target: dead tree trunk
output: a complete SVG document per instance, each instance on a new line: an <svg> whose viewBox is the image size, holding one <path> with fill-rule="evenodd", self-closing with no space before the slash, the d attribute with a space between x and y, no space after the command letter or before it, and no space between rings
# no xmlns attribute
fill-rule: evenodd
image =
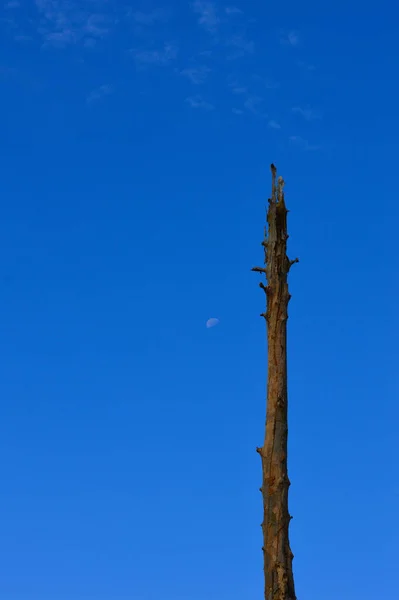
<svg viewBox="0 0 399 600"><path fill-rule="evenodd" d="M284 199L284 182L281 176L276 182L276 168L271 164L272 178L272 193L267 214L267 229L265 226L265 238L262 243L265 253L265 267L256 267L252 270L266 275L267 286L260 282L260 287L265 291L267 310L261 316L265 318L267 327L268 354L267 403L265 437L263 446L256 451L261 455L263 477L261 491L263 498L264 516L262 525L265 585L265 600L296 600L292 566L293 555L289 543L289 523L291 519L288 509L288 492L290 484L287 468L287 439L288 435L287 414L287 309L290 296L288 289L287 277L291 265L299 260L290 261L286 255L287 235L287 211Z"/></svg>

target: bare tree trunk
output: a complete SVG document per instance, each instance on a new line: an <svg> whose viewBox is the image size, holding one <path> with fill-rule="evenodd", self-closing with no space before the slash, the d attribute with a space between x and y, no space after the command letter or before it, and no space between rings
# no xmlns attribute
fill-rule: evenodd
<svg viewBox="0 0 399 600"><path fill-rule="evenodd" d="M272 191L267 215L268 231L265 227L265 238L262 244L265 250L265 267L256 267L252 270L266 275L267 285L260 283L266 294L267 311L261 315L266 319L268 347L267 404L265 437L263 446L256 451L261 455L263 477L261 490L263 498L264 516L262 525L265 585L265 600L296 600L292 566L293 555L289 543L289 523L291 519L288 509L288 492L290 484L287 468L287 439L288 435L287 412L287 308L290 297L287 280L289 269L298 260L290 261L286 255L287 235L287 211L284 199L284 181L280 176L276 185L276 168L271 164L272 178Z"/></svg>

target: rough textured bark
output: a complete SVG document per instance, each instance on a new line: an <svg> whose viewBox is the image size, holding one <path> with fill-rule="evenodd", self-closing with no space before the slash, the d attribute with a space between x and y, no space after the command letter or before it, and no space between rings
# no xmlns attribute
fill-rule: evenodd
<svg viewBox="0 0 399 600"><path fill-rule="evenodd" d="M289 543L289 523L291 519L288 509L288 492L290 484L287 467L287 441L288 435L287 412L287 310L290 297L287 280L289 269L298 260L290 261L286 255L287 235L287 211L284 198L284 181L280 176L276 182L276 168L271 164L272 178L272 193L267 214L267 222L268 226L265 230L265 238L262 243L265 251L265 267L256 267L252 270L266 275L267 286L260 282L260 287L265 291L267 310L261 316L266 318L268 349L267 403L265 437L263 446L257 450L261 457L263 474L261 491L263 498L264 516L262 525L265 585L265 600L296 600L292 564L293 555Z"/></svg>

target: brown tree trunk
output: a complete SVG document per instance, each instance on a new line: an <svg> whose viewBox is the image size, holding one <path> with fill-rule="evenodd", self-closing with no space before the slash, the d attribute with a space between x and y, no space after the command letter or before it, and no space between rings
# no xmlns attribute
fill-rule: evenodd
<svg viewBox="0 0 399 600"><path fill-rule="evenodd" d="M268 226L263 243L265 253L265 267L256 267L252 270L266 275L267 285L260 283L266 294L267 311L261 315L266 319L268 348L267 404L265 438L263 446L256 451L261 455L263 477L261 490L263 498L264 516L262 525L265 585L265 600L296 600L292 566L293 555L289 543L289 523L291 519L288 509L288 492L290 484L287 468L287 439L288 435L287 412L287 308L290 297L287 280L289 270L294 261L290 261L286 255L287 235L287 211L284 199L284 181L280 176L276 183L276 168L271 164L272 178L272 191L267 216Z"/></svg>

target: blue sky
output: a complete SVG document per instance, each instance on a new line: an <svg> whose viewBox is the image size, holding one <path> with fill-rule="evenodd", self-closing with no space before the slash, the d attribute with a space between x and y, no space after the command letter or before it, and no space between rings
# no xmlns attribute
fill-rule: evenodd
<svg viewBox="0 0 399 600"><path fill-rule="evenodd" d="M367 600L393 597L396 581L398 477L398 316L397 190L398 98L397 7L387 0L368 7L361 3L202 1L119 2L110 0L3 1L0 16L1 217L0 222L0 439L2 491L0 495L1 598L12 600L212 600L262 597L260 462L254 448L263 441L265 370L264 296L250 267L261 263L264 210L270 187L269 163L275 162L286 181L291 257L301 258L290 275L289 365L292 544L298 598L309 600ZM221 320L217 327L206 329L209 317Z"/></svg>

